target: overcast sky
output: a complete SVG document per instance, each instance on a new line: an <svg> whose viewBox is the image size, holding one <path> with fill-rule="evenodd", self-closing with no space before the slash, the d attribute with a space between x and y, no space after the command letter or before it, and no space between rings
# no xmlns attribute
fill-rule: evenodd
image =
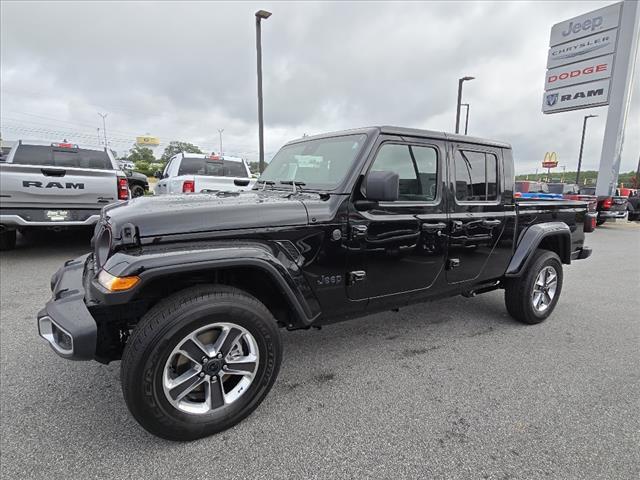
<svg viewBox="0 0 640 480"><path fill-rule="evenodd" d="M254 12L261 8L274 12L263 24L265 147L269 158L284 142L304 135L362 126L386 124L453 132L458 78L470 74L477 79L465 84L464 101L471 104L469 134L508 141L513 145L517 172L533 172L547 151L557 151L559 163L575 170L584 114L599 114L589 121L583 164L585 169L597 169L607 108L546 115L540 113L550 27L555 23L613 2L520 2L328 3L110 2L1 2L1 130L4 139L31 138L98 143L97 128L103 125L97 111L107 113L107 130L112 148L123 154L140 134L157 135L164 145L171 140L189 141L209 150L218 150L218 128L224 128L224 151L257 160L256 54ZM636 170L640 148L640 88L636 80L620 171Z"/></svg>

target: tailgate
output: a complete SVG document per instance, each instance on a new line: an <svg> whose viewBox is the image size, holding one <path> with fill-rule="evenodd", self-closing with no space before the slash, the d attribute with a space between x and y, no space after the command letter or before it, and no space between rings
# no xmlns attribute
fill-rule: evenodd
<svg viewBox="0 0 640 480"><path fill-rule="evenodd" d="M117 200L117 171L71 167L38 166L14 164L0 164L0 199L3 207L23 207L27 208L48 207L99 207Z"/></svg>

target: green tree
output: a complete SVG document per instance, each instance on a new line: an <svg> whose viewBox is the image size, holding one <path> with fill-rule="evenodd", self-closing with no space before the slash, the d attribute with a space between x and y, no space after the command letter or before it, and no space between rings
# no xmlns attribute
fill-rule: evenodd
<svg viewBox="0 0 640 480"><path fill-rule="evenodd" d="M153 151L149 148L138 145L134 145L127 156L127 160L135 164L140 163L146 163L148 164L157 161L153 155Z"/></svg>
<svg viewBox="0 0 640 480"><path fill-rule="evenodd" d="M203 153L199 147L190 143L186 142L176 141L171 141L164 151L160 159L162 163L166 164L170 158L177 154L182 152L189 153Z"/></svg>

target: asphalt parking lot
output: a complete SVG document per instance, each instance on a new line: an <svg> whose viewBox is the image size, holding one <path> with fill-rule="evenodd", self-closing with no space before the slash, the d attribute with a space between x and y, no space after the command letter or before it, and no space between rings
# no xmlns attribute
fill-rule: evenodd
<svg viewBox="0 0 640 480"><path fill-rule="evenodd" d="M120 391L118 362L107 366L91 362L68 362L57 357L38 337L34 317L49 296L49 278L63 260L86 252L89 236L80 234L47 234L27 239L14 251L1 254L1 477L9 479L40 478L301 478L622 479L639 478L640 468L640 224L608 223L587 237L595 255L566 268L562 298L552 318L538 326L522 326L506 315L501 291L471 299L453 298L314 330L284 333L285 359L278 380L264 403L246 421L219 435L191 443L170 443L147 434L128 414Z"/></svg>

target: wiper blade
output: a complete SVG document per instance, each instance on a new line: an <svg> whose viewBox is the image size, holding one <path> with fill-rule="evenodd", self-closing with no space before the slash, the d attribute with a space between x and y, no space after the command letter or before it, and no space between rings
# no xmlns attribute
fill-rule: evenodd
<svg viewBox="0 0 640 480"><path fill-rule="evenodd" d="M262 182L262 189L260 190L265 190L267 185L273 186L276 182L268 180L259 180L255 183L257 184L261 182Z"/></svg>
<svg viewBox="0 0 640 480"><path fill-rule="evenodd" d="M280 184L288 185L292 185L293 188L292 193L297 193L297 191L296 187L301 187L306 185L306 183L301 181L290 180L288 181L280 181ZM302 191L302 188L299 188L300 191Z"/></svg>

